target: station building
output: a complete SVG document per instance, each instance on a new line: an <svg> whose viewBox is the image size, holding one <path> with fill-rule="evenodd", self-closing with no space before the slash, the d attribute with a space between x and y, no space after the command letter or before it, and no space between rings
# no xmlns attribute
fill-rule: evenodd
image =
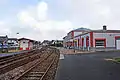
<svg viewBox="0 0 120 80"><path fill-rule="evenodd" d="M19 40L18 38L20 50L28 50L33 49L34 45L34 40L29 39L25 38L20 38Z"/></svg>
<svg viewBox="0 0 120 80"><path fill-rule="evenodd" d="M68 36L67 36L63 38L64 40L63 39L64 45L64 47L71 47L75 49L84 50L90 50L99 51L103 50L101 51L106 50L119 50L120 48L120 30L107 30L107 27L105 26L104 25L102 30L84 30L84 33L83 31L79 31L79 35L73 36L72 38L68 38Z"/></svg>
<svg viewBox="0 0 120 80"><path fill-rule="evenodd" d="M90 31L90 29L84 28L79 28L74 30L73 30L66 34L68 35L64 37L63 40L63 46L66 48L77 48L78 45L76 44L80 44L76 42L79 42L77 38L78 35L83 34Z"/></svg>

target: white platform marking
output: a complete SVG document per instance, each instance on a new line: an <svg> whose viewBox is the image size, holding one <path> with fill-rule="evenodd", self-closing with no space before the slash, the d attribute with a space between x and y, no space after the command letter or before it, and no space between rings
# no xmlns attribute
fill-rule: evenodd
<svg viewBox="0 0 120 80"><path fill-rule="evenodd" d="M60 58L58 59L64 59L64 55L62 54L60 54Z"/></svg>

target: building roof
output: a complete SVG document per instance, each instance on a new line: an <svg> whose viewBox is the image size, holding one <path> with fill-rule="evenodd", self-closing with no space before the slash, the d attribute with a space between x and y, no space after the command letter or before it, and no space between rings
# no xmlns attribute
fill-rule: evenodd
<svg viewBox="0 0 120 80"><path fill-rule="evenodd" d="M90 31L90 29L81 27L82 28L78 28L72 31L81 30L86 31Z"/></svg>
<svg viewBox="0 0 120 80"><path fill-rule="evenodd" d="M84 32L82 31L87 31L87 32L91 30L91 29L80 27L82 28L78 28L73 30L68 33L68 34L73 31L78 32L79 31Z"/></svg>
<svg viewBox="0 0 120 80"><path fill-rule="evenodd" d="M16 38L8 38L8 40L19 40Z"/></svg>
<svg viewBox="0 0 120 80"><path fill-rule="evenodd" d="M27 38L21 38L19 39L18 40L18 41L23 40L31 40L29 41L33 42L35 41Z"/></svg>
<svg viewBox="0 0 120 80"><path fill-rule="evenodd" d="M0 36L0 38L8 38L7 35L5 36Z"/></svg>
<svg viewBox="0 0 120 80"><path fill-rule="evenodd" d="M91 30L91 32L102 33L120 33L120 30Z"/></svg>
<svg viewBox="0 0 120 80"><path fill-rule="evenodd" d="M7 41L8 39L7 35L5 36L0 36L0 42Z"/></svg>
<svg viewBox="0 0 120 80"><path fill-rule="evenodd" d="M72 31L90 31L90 29L81 27L82 28L78 28L73 30ZM70 31L70 32L71 32L71 31Z"/></svg>
<svg viewBox="0 0 120 80"><path fill-rule="evenodd" d="M100 33L120 33L120 30L92 30L90 31L85 33L75 36L76 37L84 35L91 32Z"/></svg>

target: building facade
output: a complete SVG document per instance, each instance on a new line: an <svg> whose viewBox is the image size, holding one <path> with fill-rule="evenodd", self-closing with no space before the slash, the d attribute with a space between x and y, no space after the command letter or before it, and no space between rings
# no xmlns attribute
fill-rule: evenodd
<svg viewBox="0 0 120 80"><path fill-rule="evenodd" d="M8 43L9 49L18 49L19 45L18 43L18 39L16 38L8 38Z"/></svg>
<svg viewBox="0 0 120 80"><path fill-rule="evenodd" d="M34 40L29 39L25 38L20 38L19 40L18 38L20 50L29 50L33 49L34 45Z"/></svg>
<svg viewBox="0 0 120 80"><path fill-rule="evenodd" d="M120 48L120 30L107 30L105 27L104 25L103 30L91 30L88 32L80 34L81 35L74 36L73 41L74 45L73 43L74 49L85 50L90 50L99 51L103 50L101 51L106 50L119 50Z"/></svg>
<svg viewBox="0 0 120 80"><path fill-rule="evenodd" d="M0 36L0 52L8 52L8 36L7 35L5 36Z"/></svg>
<svg viewBox="0 0 120 80"><path fill-rule="evenodd" d="M77 48L78 44L77 46L77 40L78 40L76 36L80 35L89 31L90 31L90 29L84 28L80 28L73 30L68 33L67 36L66 35L63 39L63 46L66 48L76 48L77 50L78 46Z"/></svg>

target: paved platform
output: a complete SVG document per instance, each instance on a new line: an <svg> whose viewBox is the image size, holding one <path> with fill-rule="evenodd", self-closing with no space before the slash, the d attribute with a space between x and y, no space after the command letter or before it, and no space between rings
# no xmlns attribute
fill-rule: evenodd
<svg viewBox="0 0 120 80"><path fill-rule="evenodd" d="M24 52L28 52L26 51L20 51L18 52L7 53L0 53L0 57L9 56L22 53Z"/></svg>
<svg viewBox="0 0 120 80"><path fill-rule="evenodd" d="M57 73L56 78L55 80L120 80L120 64L117 64L110 61L104 60L107 58L111 58L120 56L120 52L95 52L97 53L89 54L81 54L67 55L61 55L60 62ZM62 57L64 56L64 58Z"/></svg>
<svg viewBox="0 0 120 80"><path fill-rule="evenodd" d="M0 53L0 57L8 56L16 54L20 54L20 52L15 52L13 53Z"/></svg>

